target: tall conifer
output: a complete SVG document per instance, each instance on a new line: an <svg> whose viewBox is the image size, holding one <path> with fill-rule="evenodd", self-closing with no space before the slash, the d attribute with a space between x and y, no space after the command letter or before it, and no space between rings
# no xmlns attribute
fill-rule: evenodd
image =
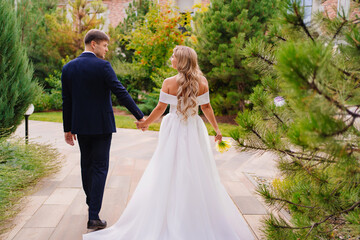
<svg viewBox="0 0 360 240"><path fill-rule="evenodd" d="M13 132L20 123L23 118L23 115L31 103L37 91L37 85L32 79L33 69L29 63L25 48L20 43L20 33L16 19L15 13L13 7L9 1L5 0L0 0L0 137L2 138L7 136Z"/></svg>
<svg viewBox="0 0 360 240"><path fill-rule="evenodd" d="M212 0L208 10L207 11L195 14L194 23L195 28L194 31L197 41L194 47L197 51L200 66L209 81L211 91L214 93L212 97L214 108L217 114L232 114L245 107L244 101L252 90L250 89L258 83L258 77L257 72L250 68L245 63L246 59L241 51L247 41L252 38L262 38L267 29L267 22L274 12L276 5L276 0Z"/></svg>

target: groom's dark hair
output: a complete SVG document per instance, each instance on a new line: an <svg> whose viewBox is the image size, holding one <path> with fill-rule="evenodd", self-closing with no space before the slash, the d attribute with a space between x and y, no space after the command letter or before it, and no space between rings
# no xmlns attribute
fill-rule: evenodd
<svg viewBox="0 0 360 240"><path fill-rule="evenodd" d="M90 42L93 41L94 41L98 43L101 41L109 41L110 39L108 35L102 31L97 29L93 29L89 31L88 31L86 35L85 36L84 41L85 45L92 43Z"/></svg>

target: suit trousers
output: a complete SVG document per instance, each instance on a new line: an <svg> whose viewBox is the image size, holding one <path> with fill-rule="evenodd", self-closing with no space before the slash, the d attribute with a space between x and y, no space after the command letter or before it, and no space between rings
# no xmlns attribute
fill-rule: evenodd
<svg viewBox="0 0 360 240"><path fill-rule="evenodd" d="M81 157L81 172L83 188L85 192L86 196L86 202L89 208L89 220L95 220L99 219L99 213L101 208L105 185L107 175L109 166L109 154L112 136L112 133L108 134L88 135L77 135L80 149Z"/></svg>

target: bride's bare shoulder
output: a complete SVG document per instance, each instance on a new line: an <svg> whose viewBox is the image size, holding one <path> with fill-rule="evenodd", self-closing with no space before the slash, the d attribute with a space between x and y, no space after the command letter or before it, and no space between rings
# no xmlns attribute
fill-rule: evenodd
<svg viewBox="0 0 360 240"><path fill-rule="evenodd" d="M200 80L199 87L199 91L200 95L201 95L207 92L208 91L209 91L208 83L207 79L203 76Z"/></svg>
<svg viewBox="0 0 360 240"><path fill-rule="evenodd" d="M177 86L176 76L171 76L173 77L170 77L164 80L163 83L162 87L162 91L169 94L174 94L174 91L176 94Z"/></svg>
<svg viewBox="0 0 360 240"><path fill-rule="evenodd" d="M163 84L171 84L176 83L176 76L171 76L173 77L166 78L163 82Z"/></svg>

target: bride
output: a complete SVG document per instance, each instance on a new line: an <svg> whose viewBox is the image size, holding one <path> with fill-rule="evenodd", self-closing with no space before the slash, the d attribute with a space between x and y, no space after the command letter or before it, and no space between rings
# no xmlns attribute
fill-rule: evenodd
<svg viewBox="0 0 360 240"><path fill-rule="evenodd" d="M137 122L138 128L147 129L148 125L161 116L164 112L168 104L170 104L170 112L162 120L159 136L159 142L153 156L124 212L116 223L109 228L83 235L83 240L248 240L254 238L244 219L221 183L216 167L210 144L207 130L203 121L198 115L198 105L216 131L215 141L222 141L222 136L217 124L209 99L209 90L207 81L199 69L196 52L191 48L184 46L177 46L173 51L171 60L173 68L177 69L178 74L165 80L162 87L158 104L145 122Z"/></svg>

